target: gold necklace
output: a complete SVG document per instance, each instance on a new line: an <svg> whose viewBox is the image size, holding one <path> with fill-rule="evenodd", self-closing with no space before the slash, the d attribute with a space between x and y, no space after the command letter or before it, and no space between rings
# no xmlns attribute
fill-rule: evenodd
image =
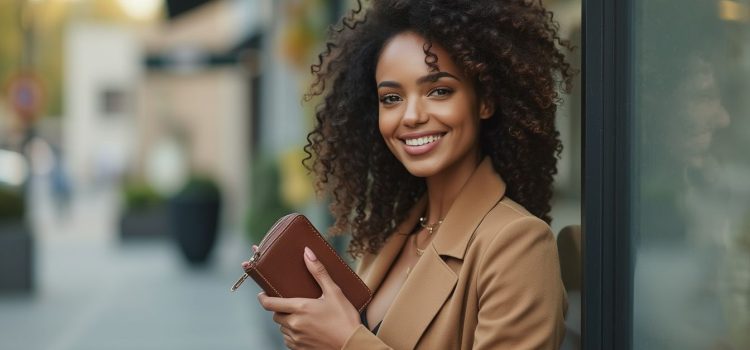
<svg viewBox="0 0 750 350"><path fill-rule="evenodd" d="M426 223L427 221L426 217L420 217L419 219L420 225L421 227L426 229L430 235L443 223L444 218L440 219L436 222L432 224L428 224Z"/></svg>
<svg viewBox="0 0 750 350"><path fill-rule="evenodd" d="M439 219L436 223L430 224L426 224L426 217L420 217L419 220L421 227L427 230L429 236L431 236L436 229L442 224L444 219ZM419 245L417 241L418 235L418 231L414 236L413 241L416 251L417 255L421 257L424 253L426 248L424 249L419 248Z"/></svg>
<svg viewBox="0 0 750 350"><path fill-rule="evenodd" d="M422 256L425 250L426 249L420 249L418 244L417 241L417 234L415 234L412 240L416 250L416 252L418 256Z"/></svg>

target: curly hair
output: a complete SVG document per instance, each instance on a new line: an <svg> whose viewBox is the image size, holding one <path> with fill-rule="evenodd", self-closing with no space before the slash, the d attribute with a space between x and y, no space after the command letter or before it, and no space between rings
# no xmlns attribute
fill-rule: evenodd
<svg viewBox="0 0 750 350"><path fill-rule="evenodd" d="M569 43L558 36L559 26L539 0L374 0L366 10L358 0L358 6L330 30L326 48L311 67L314 80L305 98L323 97L315 112L316 125L307 137L305 167L316 174L316 191L332 194L330 209L335 219L330 234L352 233L349 252L353 257L376 252L426 190L425 179L412 176L390 151L379 133L375 69L381 50L390 38L405 31L415 32L425 38L425 64L437 71L437 56L429 50L435 43L444 47L454 61L474 83L479 97L492 102L495 109L494 115L480 124L480 147L482 154L491 158L493 166L507 184L506 195L522 205L534 215L548 222L553 178L562 147L554 120L556 109L561 100L559 90L568 91L574 72L559 48L573 49Z"/></svg>

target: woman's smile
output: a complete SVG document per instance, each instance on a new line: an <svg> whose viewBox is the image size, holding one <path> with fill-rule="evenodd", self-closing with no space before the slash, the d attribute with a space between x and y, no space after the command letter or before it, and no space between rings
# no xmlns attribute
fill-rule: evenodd
<svg viewBox="0 0 750 350"><path fill-rule="evenodd" d="M424 46L427 40L414 32L404 32L393 37L384 46L376 67L377 92L379 99L378 121L380 132L387 146L412 175L426 178L438 175L446 175L460 169L467 172L475 167L479 159L479 125L481 119L489 118L492 113L491 109L479 101L471 79L467 77L442 46L434 42L430 50L435 54L437 71L425 63Z"/></svg>
<svg viewBox="0 0 750 350"><path fill-rule="evenodd" d="M446 133L444 132L430 132L428 133L410 134L399 137L404 142L404 151L410 155L415 156L425 154L436 148L439 145L440 141Z"/></svg>

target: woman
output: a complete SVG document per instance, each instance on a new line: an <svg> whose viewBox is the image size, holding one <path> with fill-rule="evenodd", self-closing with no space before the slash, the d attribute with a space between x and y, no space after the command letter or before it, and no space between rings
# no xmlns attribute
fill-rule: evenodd
<svg viewBox="0 0 750 350"><path fill-rule="evenodd" d="M554 237L548 226L553 174L561 147L554 121L559 86L569 84L571 71L555 44L568 45L560 40L551 14L539 4L524 0L468 1L445 0L441 1L375 1L362 17L361 6L343 21L344 26L332 32L327 51L320 55L320 63L311 68L317 79L309 94L325 97L316 114L317 124L309 135L306 150L312 157L312 169L318 176L319 189L332 192L333 233L351 232L350 254L362 258L357 271L375 295L361 316L347 300L309 249L305 251L305 262L324 292L320 299L284 299L258 295L263 308L273 312L288 347L299 349L556 349L563 338L565 301Z"/></svg>

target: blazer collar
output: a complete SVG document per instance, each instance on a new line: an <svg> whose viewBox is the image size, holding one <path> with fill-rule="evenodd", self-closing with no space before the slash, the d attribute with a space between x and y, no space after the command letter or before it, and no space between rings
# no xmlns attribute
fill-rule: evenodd
<svg viewBox="0 0 750 350"><path fill-rule="evenodd" d="M505 184L494 170L490 158L484 158L462 189L451 207L431 244L425 249L425 253L418 261L385 315L377 336L387 341L394 348L414 348L427 327L454 290L459 276L447 265L442 256L450 256L462 260L476 228L491 209L504 196ZM398 225L395 231L378 254L370 257L374 259L370 272L365 277L366 284L373 290L377 289L407 240L407 235L417 223L419 216L423 214L426 207L426 197L422 197L412 208L404 221Z"/></svg>
<svg viewBox="0 0 750 350"><path fill-rule="evenodd" d="M469 243L476 228L486 215L504 196L506 187L504 182L494 169L490 157L485 157L480 163L461 190L445 217L443 222L437 231L432 243L438 254L442 256L449 256L459 259L463 259Z"/></svg>
<svg viewBox="0 0 750 350"><path fill-rule="evenodd" d="M369 255L363 259L374 259L370 270L363 278L366 285L373 291L378 289L384 278L394 261L398 256L404 244L407 240L409 234L418 222L418 218L422 215L426 207L427 200L426 196L419 199L416 204L412 207L404 220L398 224L395 230L386 241L380 250L377 255Z"/></svg>
<svg viewBox="0 0 750 350"><path fill-rule="evenodd" d="M462 189L446 215L443 222L431 244L439 256L449 256L459 259L463 258L474 231L484 217L497 202L501 200L505 192L505 183L495 171L489 157L485 157L480 163ZM364 276L364 282L373 290L377 290L388 271L401 250L409 234L425 211L428 199L424 195L410 210L406 217L396 228L394 232L388 239L377 255L371 256L365 259L373 259L370 271Z"/></svg>

